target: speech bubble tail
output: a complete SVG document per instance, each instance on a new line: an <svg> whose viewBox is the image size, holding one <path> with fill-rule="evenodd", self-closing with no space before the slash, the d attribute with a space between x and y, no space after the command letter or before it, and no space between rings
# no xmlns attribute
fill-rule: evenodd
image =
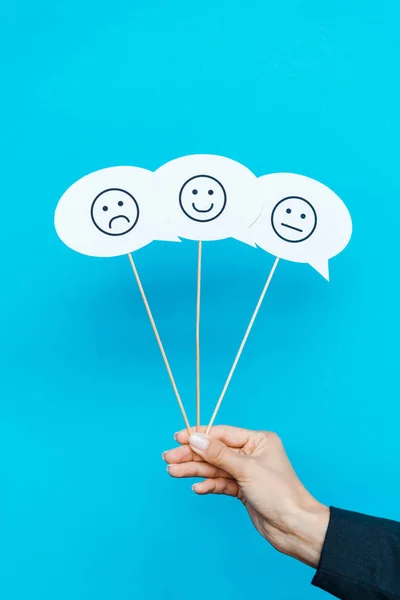
<svg viewBox="0 0 400 600"><path fill-rule="evenodd" d="M180 238L174 234L167 231L159 231L161 230L157 231L154 237L157 241L177 242L181 242Z"/></svg>
<svg viewBox="0 0 400 600"><path fill-rule="evenodd" d="M329 266L328 261L326 258L325 260L317 261L310 263L312 262L308 263L321 275L329 282L330 281Z"/></svg>
<svg viewBox="0 0 400 600"><path fill-rule="evenodd" d="M239 233L232 236L233 238L246 244L252 247L256 248L257 246L249 230L243 230L239 232Z"/></svg>
<svg viewBox="0 0 400 600"><path fill-rule="evenodd" d="M247 245L248 245L254 248L257 248L257 245L251 240L242 239L239 241L241 241Z"/></svg>

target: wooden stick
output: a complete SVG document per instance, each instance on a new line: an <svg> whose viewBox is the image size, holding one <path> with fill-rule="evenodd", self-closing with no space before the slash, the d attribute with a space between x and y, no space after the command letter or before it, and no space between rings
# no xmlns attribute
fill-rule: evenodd
<svg viewBox="0 0 400 600"><path fill-rule="evenodd" d="M191 430L189 422L180 396L167 358L166 354L153 317L137 270L134 262L131 253L128 253L128 257L141 295L151 324L168 373L170 380L178 402L189 436L191 435Z"/></svg>
<svg viewBox="0 0 400 600"><path fill-rule="evenodd" d="M273 276L280 258L276 258L270 272L250 321L240 346L220 396L217 403L209 424L206 430L206 434L208 435L213 424L225 395L245 345L251 330L260 308Z"/></svg>
<svg viewBox="0 0 400 600"><path fill-rule="evenodd" d="M198 252L197 275L197 291L196 314L196 431L199 431L200 427L200 356L200 310L201 288L201 274L202 252L202 241L198 241Z"/></svg>

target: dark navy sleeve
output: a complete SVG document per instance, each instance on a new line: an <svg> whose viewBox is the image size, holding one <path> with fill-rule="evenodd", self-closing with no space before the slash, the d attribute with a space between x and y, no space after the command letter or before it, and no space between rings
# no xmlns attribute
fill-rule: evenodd
<svg viewBox="0 0 400 600"><path fill-rule="evenodd" d="M364 515L331 507L330 512L330 520L317 571L311 584L342 600L400 600L400 523L394 521Z"/></svg>

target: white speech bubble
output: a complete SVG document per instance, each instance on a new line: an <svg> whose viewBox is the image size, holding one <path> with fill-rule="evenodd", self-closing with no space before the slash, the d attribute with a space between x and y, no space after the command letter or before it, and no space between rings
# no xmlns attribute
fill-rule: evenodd
<svg viewBox="0 0 400 600"><path fill-rule="evenodd" d="M291 261L309 264L329 282L329 273L328 260L338 254L347 246L352 234L352 221L348 210L344 203L331 189L319 182L304 176L288 173L279 173L262 176L258 179L259 191L263 199L263 208L259 218L250 229L251 237L259 247L276 256Z"/></svg>
<svg viewBox="0 0 400 600"><path fill-rule="evenodd" d="M175 235L171 234L167 223L169 218L165 204L154 192L153 173L145 169L129 166L120 166L103 169L89 174L74 183L64 194L57 205L55 213L55 228L62 241L73 250L90 256L107 257L123 255L138 249L155 240L180 241Z"/></svg>
<svg viewBox="0 0 400 600"><path fill-rule="evenodd" d="M249 237L249 228L260 215L262 204L260 196L257 192L257 178L250 170L234 160L217 155L189 155L171 161L165 164L155 172L155 183L157 187L157 195L162 198L168 208L171 228L179 237L195 240L216 240L232 237L254 246Z"/></svg>

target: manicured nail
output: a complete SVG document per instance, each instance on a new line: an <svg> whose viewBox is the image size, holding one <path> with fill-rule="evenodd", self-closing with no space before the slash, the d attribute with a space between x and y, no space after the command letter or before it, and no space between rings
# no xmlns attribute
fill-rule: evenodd
<svg viewBox="0 0 400 600"><path fill-rule="evenodd" d="M174 433L174 436L173 436L176 441L177 441L178 432Z"/></svg>
<svg viewBox="0 0 400 600"><path fill-rule="evenodd" d="M165 456L166 452L165 450L162 454L162 459L165 460Z"/></svg>
<svg viewBox="0 0 400 600"><path fill-rule="evenodd" d="M196 434L191 435L189 439L189 442L191 446L199 450L203 451L207 449L210 443L209 439L203 434L199 433L194 433Z"/></svg>
<svg viewBox="0 0 400 600"><path fill-rule="evenodd" d="M194 492L197 484L193 484L192 487L192 489Z"/></svg>

